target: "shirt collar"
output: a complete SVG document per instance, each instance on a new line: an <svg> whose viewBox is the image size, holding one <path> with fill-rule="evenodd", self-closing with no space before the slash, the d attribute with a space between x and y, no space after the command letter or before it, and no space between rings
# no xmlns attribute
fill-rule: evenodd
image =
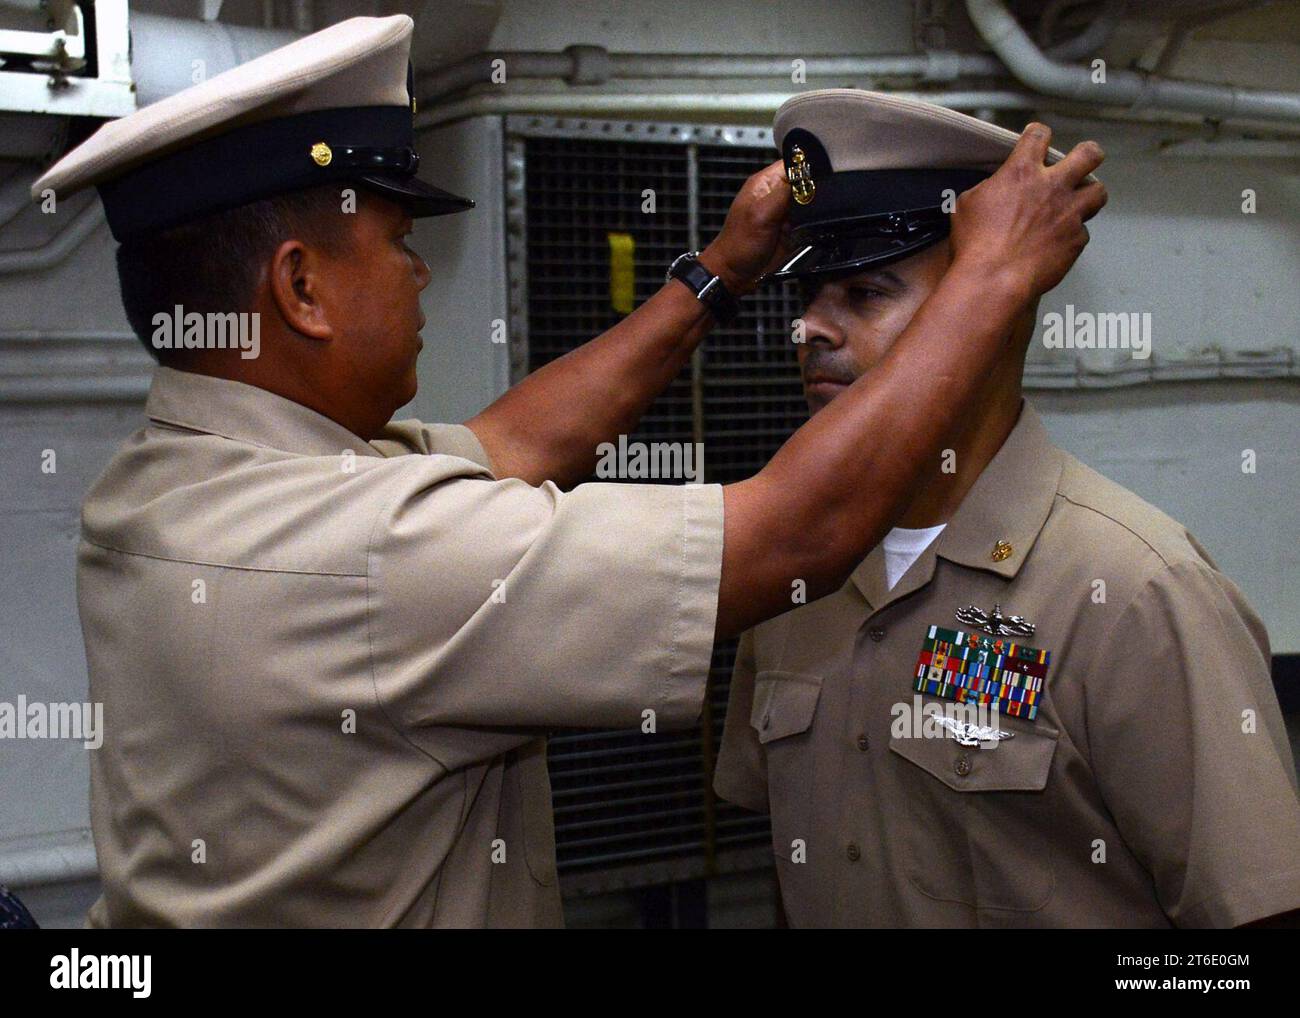
<svg viewBox="0 0 1300 1018"><path fill-rule="evenodd" d="M926 550L893 590L886 590L883 547L877 546L851 575L854 583L875 610L917 589L931 579L936 556L967 567L984 570L1009 578L1014 577L1027 557L1052 508L1064 462L1062 454L1052 442L1038 414L1028 402L1022 401L1021 415L1002 446L986 466L939 537Z"/></svg>
<svg viewBox="0 0 1300 1018"><path fill-rule="evenodd" d="M245 443L304 455L337 455L347 450L366 456L383 456L380 451L338 423L305 406L261 388L240 382L159 366L155 372L146 404L146 413L151 420L199 432L217 435Z"/></svg>

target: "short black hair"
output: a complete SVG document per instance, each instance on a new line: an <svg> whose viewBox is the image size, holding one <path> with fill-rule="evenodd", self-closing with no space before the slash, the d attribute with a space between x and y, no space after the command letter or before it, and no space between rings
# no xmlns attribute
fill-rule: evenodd
<svg viewBox="0 0 1300 1018"><path fill-rule="evenodd" d="M186 313L215 314L250 311L261 275L269 258L284 240L297 238L336 254L347 248L353 216L344 213L340 186L336 183L269 197L124 243L117 249L116 260L122 303L131 328L149 353L162 364L175 359L176 350L154 348L152 341L155 314L171 314L177 304L183 306Z"/></svg>

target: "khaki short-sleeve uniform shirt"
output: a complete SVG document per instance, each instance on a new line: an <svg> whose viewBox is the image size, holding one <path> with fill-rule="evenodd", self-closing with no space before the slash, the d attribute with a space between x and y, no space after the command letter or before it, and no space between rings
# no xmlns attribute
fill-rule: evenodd
<svg viewBox="0 0 1300 1018"><path fill-rule="evenodd" d="M149 421L117 454L84 501L77 589L93 700L104 704L105 739L91 757L91 815L104 892L88 917L93 926L552 926L561 922L544 734L553 726L634 726L652 709L661 728L691 724L699 714L711 652L722 549L721 487L589 484L570 491L495 478L481 445L466 427L399 422L370 443L305 407L241 383L159 368L147 405Z"/></svg>
<svg viewBox="0 0 1300 1018"><path fill-rule="evenodd" d="M720 797L772 815L773 846L784 905L791 922L799 926L1062 927L1233 926L1300 907L1300 817L1295 769L1271 681L1267 632L1242 595L1179 524L1055 447L1029 405L948 525L891 590L886 589L883 549L874 549L839 592L754 628L741 639L715 782ZM965 661L988 650L981 680L1007 681L1007 701L989 726L1006 735L964 746L935 715L952 706ZM990 617L995 606L1036 626L1032 636L1010 637L996 653L955 611L972 605ZM988 670L1013 643L1031 653Z"/></svg>

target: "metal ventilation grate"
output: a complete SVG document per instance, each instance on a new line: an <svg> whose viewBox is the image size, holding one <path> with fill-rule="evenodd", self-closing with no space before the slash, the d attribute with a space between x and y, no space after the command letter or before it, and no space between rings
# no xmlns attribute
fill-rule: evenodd
<svg viewBox="0 0 1300 1018"><path fill-rule="evenodd" d="M635 241L635 300L638 305L663 286L663 273L673 257L712 238L721 227L731 200L747 176L773 158L768 146L699 142L700 128L584 122L580 127L530 118L524 128L510 118L508 152L517 174L515 221L523 224L511 237L511 286L527 296L511 326L512 342L526 345L515 361L531 371L613 326L621 316L610 307L608 232L629 232ZM702 724L693 730L649 737L633 732L564 732L551 737L549 755L555 807L558 863L565 875L615 875L609 882L585 880L582 886L632 885L715 873L742 854L761 860L769 839L767 819L713 799L711 769L720 741L735 642L716 647ZM751 476L805 417L789 326L799 310L794 294L775 290L749 297L733 326L712 331L697 359L650 408L633 438L642 441L704 441L706 481L726 483ZM642 192L649 187L656 193L656 213L642 213ZM644 140L656 131L664 140Z"/></svg>

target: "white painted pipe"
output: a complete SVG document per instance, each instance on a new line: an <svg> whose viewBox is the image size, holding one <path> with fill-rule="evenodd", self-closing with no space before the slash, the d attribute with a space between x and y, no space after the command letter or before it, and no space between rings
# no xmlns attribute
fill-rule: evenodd
<svg viewBox="0 0 1300 1018"><path fill-rule="evenodd" d="M1107 69L1105 83L1094 82L1089 67L1063 65L1048 58L1035 44L1000 0L966 0L967 11L975 27L1020 82L1047 95L1107 106L1124 106L1185 111L1217 119L1237 118L1300 121L1300 97L1297 93L1248 89L1232 86L1177 80L1120 69Z"/></svg>
<svg viewBox="0 0 1300 1018"><path fill-rule="evenodd" d="M560 78L572 84L596 85L615 79L716 79L761 78L790 79L794 63L789 55L683 54L611 53L599 46L573 45L560 52L521 51L483 52L419 79L419 101L429 104L474 85L488 82L495 59L503 60L507 79ZM922 54L859 56L811 56L803 59L803 69L809 78L857 79L883 77L915 77L925 81L944 82L971 75L1002 77L1008 73L1000 60L986 55L935 50Z"/></svg>
<svg viewBox="0 0 1300 1018"><path fill-rule="evenodd" d="M776 109L791 96L790 92L722 94L670 93L504 93L480 92L460 100L445 103L418 115L415 122L417 129L424 129L454 120L483 114L535 113L616 118L642 116L651 113L664 113L679 117L690 115L743 115L770 120ZM1036 108L1042 101L1038 97L1018 92L969 90L937 93L890 92L895 95L927 101L958 109Z"/></svg>

